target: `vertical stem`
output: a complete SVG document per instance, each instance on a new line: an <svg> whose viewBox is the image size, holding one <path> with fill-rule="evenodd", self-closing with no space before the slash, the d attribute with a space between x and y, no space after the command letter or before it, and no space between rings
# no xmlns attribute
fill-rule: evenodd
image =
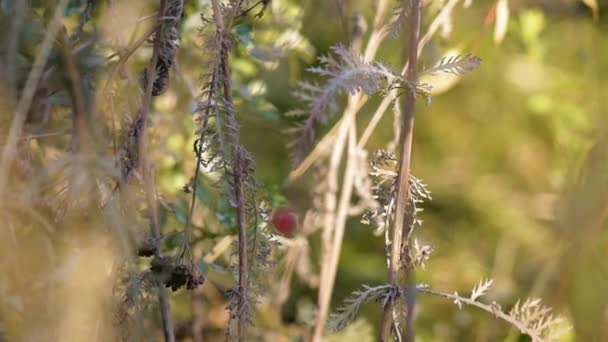
<svg viewBox="0 0 608 342"><path fill-rule="evenodd" d="M160 26L156 33L152 57L148 66L147 74L148 76L140 115L141 123L141 133L139 136L139 152L138 154L143 172L144 182L146 186L146 195L151 214L152 224L152 232L154 237L160 240L160 226L158 220L158 212L154 182L153 170L149 167L147 157L145 153L146 149L146 134L147 120L151 103L153 83L155 82L156 68L158 62L161 42L160 36L162 32L162 26ZM166 342L175 342L175 337L171 317L171 313L169 297L165 288L161 286L158 293L160 308L161 318L163 329L164 338ZM158 22L160 24L166 8L166 0L161 0L160 4ZM160 253L157 247L157 254Z"/></svg>
<svg viewBox="0 0 608 342"><path fill-rule="evenodd" d="M329 311L330 305L344 232L347 212L350 205L350 197L352 193L355 162L354 150L356 146L349 139L348 156L340 201L340 207L336 213L339 166L348 137L356 140L355 116L365 102L365 97L360 93L349 96L348 103L338 127L328 170L328 188L324 197L325 209L322 238L320 283L318 295L318 311L311 339L315 342L321 342ZM387 8L387 0L378 0L377 5L373 31L367 43L364 55L366 61L372 60L380 43L385 35L383 27L381 23Z"/></svg>
<svg viewBox="0 0 608 342"><path fill-rule="evenodd" d="M233 188L235 193L238 233L239 257L239 268L238 291L239 298L237 315L238 323L237 339L240 342L246 341L246 327L247 321L246 316L249 279L248 247L247 240L245 202L243 188L244 184L243 163L243 151L236 140L232 150L233 162L234 183ZM225 102L229 107L233 107L232 91L231 88L229 62L229 49L224 47L224 40L231 25L242 5L242 0L237 1L234 5L234 12L229 15L225 23L222 16L219 0L211 0L213 15L219 36L220 62L220 71L222 78L224 97Z"/></svg>
<svg viewBox="0 0 608 342"><path fill-rule="evenodd" d="M243 319L242 315L247 308L248 284L248 274L247 241L244 204L243 183L241 166L242 162L241 150L235 146L235 178L235 183L234 185L237 204L238 245L239 243L239 277L238 281L239 293L238 322L238 342L245 341L246 329L246 319Z"/></svg>
<svg viewBox="0 0 608 342"><path fill-rule="evenodd" d="M354 182L356 162L356 128L354 114L356 110L347 110L350 114L346 117L336 142L336 149L331 162L330 171L330 193L326 200L328 200L326 209L331 209L331 214L327 215L323 233L323 261L321 273L322 279L322 285L319 292L319 310L317 314L313 336L313 341L317 342L322 340L323 332L325 327L331 301L331 296L335 280L344 233ZM337 175L340 158L348 138L347 160L338 207L336 212ZM355 108L359 96L350 99L348 108ZM333 230L327 229L329 223Z"/></svg>
<svg viewBox="0 0 608 342"><path fill-rule="evenodd" d="M171 309L169 299L166 288L160 286L159 291L159 299L161 315L161 319L163 328L163 333L165 342L175 342L175 338L173 330L172 320L171 315Z"/></svg>
<svg viewBox="0 0 608 342"><path fill-rule="evenodd" d="M409 20L409 36L408 49L409 59L407 73L407 81L405 97L402 101L403 111L403 118L400 141L401 153L398 176L398 184L395 216L390 258L389 279L390 284L394 286L406 285L413 282L413 269L407 259L409 252L409 229L406 220L406 213L409 200L409 187L410 167L416 98L415 83L417 79L417 49L419 37L421 4L421 0L411 0L412 9ZM393 303L389 302L384 309L381 336L381 341L389 341L391 333ZM414 301L407 297L406 330L405 341L413 341L412 312ZM404 268L404 284L400 284L399 271Z"/></svg>
<svg viewBox="0 0 608 342"><path fill-rule="evenodd" d="M192 336L192 342L203 342L203 336L202 332L203 326L203 317L204 313L203 302L204 299L202 286L199 287L191 291L191 310L192 320L191 324ZM194 258L198 259L202 258L202 246L197 246L193 248L193 254Z"/></svg>
<svg viewBox="0 0 608 342"><path fill-rule="evenodd" d="M63 27L59 35L59 42L63 63L65 70L65 74L72 103L72 120L73 124L72 133L72 144L76 151L85 152L89 149L87 147L89 135L85 114L85 101L82 92L82 85L80 76L76 64L72 55L72 47L66 30Z"/></svg>

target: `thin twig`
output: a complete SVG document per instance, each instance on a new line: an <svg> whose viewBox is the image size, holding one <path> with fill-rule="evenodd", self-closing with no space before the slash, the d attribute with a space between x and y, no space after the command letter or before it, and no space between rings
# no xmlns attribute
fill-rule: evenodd
<svg viewBox="0 0 608 342"><path fill-rule="evenodd" d="M153 34L157 32L161 25L161 23L159 20L154 26L135 42L131 45L124 55L122 55L116 67L112 71L108 78L104 87L103 92L104 96L106 96L117 73L123 66L134 52L142 46Z"/></svg>
<svg viewBox="0 0 608 342"><path fill-rule="evenodd" d="M407 223L406 216L410 193L409 192L410 165L412 146L414 119L416 100L416 90L406 86L405 95L402 99L403 113L403 118L400 141L401 151L397 184L397 192L395 216L391 248L389 275L389 283L394 286L400 286L399 272L403 269L405 278L405 284L411 284L413 280L413 267L409 258L410 253L409 249L411 228ZM408 60L407 81L411 84L415 84L417 80L417 63L418 55L417 51L419 38L421 7L421 0L412 0L409 22ZM384 308L382 322L381 341L389 341L391 333L393 303L389 302ZM414 336L412 324L413 316L413 298L406 298L407 305L405 335L405 341L414 341Z"/></svg>
<svg viewBox="0 0 608 342"><path fill-rule="evenodd" d="M330 158L330 164L328 172L328 188L324 197L325 207L325 214L322 233L321 266L318 305L319 309L315 322L312 339L315 342L321 341L325 327L330 305L344 232L354 181L354 175L353 168L356 164L356 156L353 150L356 144L356 131L354 123L356 113L360 110L363 96L360 92L356 94L349 96L348 103L336 132L335 141L332 145L333 152ZM379 44L374 41L382 37L374 33L382 30L380 18L384 17L388 1L383 0L378 2L376 14L375 26L365 51L366 60L371 60L375 56ZM349 141L347 168L344 175L343 186L338 212L336 212L337 186L340 162L342 158L345 145L349 136L353 139Z"/></svg>
<svg viewBox="0 0 608 342"><path fill-rule="evenodd" d="M155 78L155 72L159 57L160 45L161 42L160 35L161 30L154 30L156 33L152 57L148 66L148 77L141 109L140 113L141 125L141 132L138 138L139 155L144 181L146 185L146 195L151 214L153 236L159 241L161 236L155 188L152 168L149 165L145 154L146 148L146 136L147 120L151 103L153 85ZM159 294L158 293L164 337L166 342L175 342L175 337L171 317L171 312L169 298L166 289L162 286L158 288ZM161 0L159 13L164 13L166 6L166 0ZM160 253L159 248L155 249L158 257ZM161 25L160 20L157 25Z"/></svg>
<svg viewBox="0 0 608 342"><path fill-rule="evenodd" d="M68 87L72 103L72 120L73 124L72 135L72 143L75 150L83 152L88 150L87 146L89 134L85 116L85 104L82 92L82 85L80 76L74 59L70 41L64 26L59 35L60 48L67 79Z"/></svg>
<svg viewBox="0 0 608 342"><path fill-rule="evenodd" d="M346 141L353 131L354 112L347 107L343 122L344 126L338 133L333 152L330 161L328 176L328 188L325 197L325 217L322 236L321 267L320 275L321 277L319 289L319 310L317 314L314 331L313 341L317 342L322 340L323 333L329 310L334 283L344 230L345 220L343 210L336 211L336 200L338 188L337 184L340 161L341 161ZM345 170L344 186L342 190L342 195L350 201L350 194L352 191L353 176L352 163L349 158L347 169ZM350 105L356 103L356 99L351 98ZM347 191L349 196L346 197ZM343 206L341 199L341 207Z"/></svg>
<svg viewBox="0 0 608 342"><path fill-rule="evenodd" d="M246 221L244 204L243 181L243 176L242 171L239 166L243 163L242 158L242 152L235 146L235 164L236 168L234 171L235 185L234 183L237 206L237 221L238 233L239 255L239 273L238 286L239 292L238 342L245 341L247 320L240 316L247 308L248 286L249 273L247 251L247 242Z"/></svg>
<svg viewBox="0 0 608 342"><path fill-rule="evenodd" d="M521 332L531 337L533 341L542 341L543 337L532 331L528 327L504 312L490 305L485 304L469 298L460 296L456 294L452 294L436 291L422 287L417 287L416 292L440 297L448 299L454 302L462 303L473 306L492 314L501 319L507 322L518 329Z"/></svg>
<svg viewBox="0 0 608 342"><path fill-rule="evenodd" d="M190 307L192 314L191 328L192 332L192 338L193 342L203 342L203 326L204 314L203 301L204 299L203 288L199 286L198 288L192 290L190 296ZM202 248L199 244L199 246L194 247L193 256L198 259L202 257Z"/></svg>
<svg viewBox="0 0 608 342"><path fill-rule="evenodd" d="M424 36L420 40L417 50L417 57L420 58L423 50L426 45L432 38L440 27L442 22L450 15L455 7L461 0L449 0L433 20ZM395 100L398 95L398 90L393 88L382 100L365 130L359 143L359 147L361 148L365 146L390 104ZM408 64L406 63L401 72L403 73L408 69Z"/></svg>
<svg viewBox="0 0 608 342"><path fill-rule="evenodd" d="M244 187L243 152L238 143L235 143L232 152L233 156L234 190L236 205L238 236L239 275L238 284L238 303L237 314L238 322L237 341L242 342L246 340L246 335L247 319L244 317L247 310L247 306L249 282L248 243L247 243L246 220L245 201L243 187ZM218 0L211 0L213 15L219 36L220 60L219 66L223 85L223 96L225 101L229 107L233 107L232 91L230 79L230 75L228 49L224 49L224 44L223 40L241 8L242 0L236 2L233 6L234 11L230 14L225 22L221 14L220 4Z"/></svg>
<svg viewBox="0 0 608 342"><path fill-rule="evenodd" d="M61 23L61 19L69 0L61 0L58 4L56 8L39 51L34 62L26 83L21 97L17 105L11 125L9 130L9 134L3 150L0 162L0 206L4 198L3 193L5 191L12 163L15 156L17 140L21 134L25 120L40 79L43 73L48 57L50 53L57 33Z"/></svg>

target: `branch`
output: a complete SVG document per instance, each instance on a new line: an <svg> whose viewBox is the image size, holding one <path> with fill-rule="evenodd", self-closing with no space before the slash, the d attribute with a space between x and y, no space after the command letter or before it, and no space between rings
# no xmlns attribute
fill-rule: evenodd
<svg viewBox="0 0 608 342"><path fill-rule="evenodd" d="M420 57L423 50L426 45L435 34L446 17L450 15L454 8L459 2L461 0L449 0L433 20L424 36L420 40L417 50L417 56ZM383 116L387 108L398 95L397 88L390 91L388 95L384 97L365 130L359 144L359 147L364 147L373 132ZM403 68L403 72L407 69L408 65L407 62Z"/></svg>
<svg viewBox="0 0 608 342"><path fill-rule="evenodd" d="M325 211L322 236L321 267L318 300L319 311L316 317L312 341L317 342L322 340L331 301L332 293L335 281L335 276L344 230L345 220L339 219L340 226L336 225L338 219L335 214L338 177L340 162L349 134L356 141L356 130L354 124L356 114L360 109L361 100L365 96L361 93L349 96L347 106L339 123L332 152L328 174L328 184L329 188L324 197ZM367 43L364 54L363 62L370 61L375 55L383 36L378 32L382 31L381 22L388 4L387 0L380 0L377 4L376 17L373 31ZM354 176L352 170L354 162L348 162L350 167L346 166L349 174L345 174L342 197L349 200L341 200L341 207L350 202L350 196L345 196L352 191L352 180L348 180ZM353 143L349 142L349 150L353 151L354 147ZM342 208L339 215L348 214ZM355 155L349 155L349 159L356 159Z"/></svg>
<svg viewBox="0 0 608 342"><path fill-rule="evenodd" d="M127 51L121 56L116 66L112 71L108 78L104 87L103 92L104 96L107 96L114 78L118 72L128 60L132 54L148 40L153 34L157 33L161 25L160 21L159 21L143 35L129 47Z"/></svg>
<svg viewBox="0 0 608 342"><path fill-rule="evenodd" d="M146 186L146 195L151 214L152 228L153 236L160 241L161 236L158 215L158 211L152 169L148 166L148 162L145 154L146 146L146 136L147 120L150 108L153 86L155 77L148 77L145 85L144 96L141 110L139 114L139 119L141 131L138 137L138 144L140 161L143 172L144 182ZM158 290L164 338L166 342L175 342L175 337L171 319L170 304L168 296L165 288L162 285ZM152 57L148 66L148 75L155 75L161 47L161 41L160 37L162 30L158 29L156 33ZM159 13L164 13L166 6L166 0L161 0ZM157 247L156 252L157 256L160 256L160 251ZM158 22L160 26L160 16Z"/></svg>
<svg viewBox="0 0 608 342"><path fill-rule="evenodd" d="M405 272L405 284L411 284L413 280L413 266L410 261L405 260L410 255L409 248L411 228L406 222L406 215L409 198L410 161L411 157L416 96L416 89L406 88L406 95L402 98L403 118L400 141L401 155L398 175L396 209L391 248L389 274L389 283L394 286L399 286L399 272L403 267ZM419 38L421 8L422 4L420 0L412 0L411 4L409 33L407 81L411 84L415 84L417 80L417 63L418 55L417 51ZM393 303L389 302L384 308L380 340L389 341L391 333ZM406 299L407 304L406 321L406 330L405 341L414 341L414 336L412 324L414 302L413 304L413 295Z"/></svg>
<svg viewBox="0 0 608 342"><path fill-rule="evenodd" d="M507 322L516 328L522 333L530 336L533 342L550 341L561 333L559 332L552 334L551 328L555 325L562 323L563 319L550 314L550 309L541 305L539 300L527 300L521 305L519 300L508 314L501 309L500 305L494 302L488 305L471 298L461 296L457 293L451 294L432 290L422 286L416 286L416 291L420 293L427 294L448 299L452 301L460 307L464 304L470 305L492 314L496 317Z"/></svg>
<svg viewBox="0 0 608 342"><path fill-rule="evenodd" d="M71 46L65 27L63 27L59 35L60 48L67 79L68 88L72 102L72 120L73 124L72 137L72 143L74 148L78 151L88 151L87 145L88 141L87 138L89 134L85 116L85 106L80 75L73 57Z"/></svg>
<svg viewBox="0 0 608 342"><path fill-rule="evenodd" d="M238 338L239 342L245 341L246 329L246 325L247 321L241 316L247 309L248 285L249 274L248 273L247 243L246 218L244 204L243 181L243 170L241 170L242 160L242 152L238 146L235 146L235 168L234 172L235 184L234 183L237 206L237 219L238 233L239 255L239 277L238 282L239 292L239 297Z"/></svg>
<svg viewBox="0 0 608 342"><path fill-rule="evenodd" d="M246 327L247 321L246 317L249 286L249 276L248 253L246 225L246 213L244 192L245 164L244 159L245 157L243 148L238 143L238 134L234 134L234 144L230 145L232 156L232 167L234 183L233 186L233 192L235 196L235 207L237 216L239 257L238 302L237 311L238 327L237 338L239 342L246 341ZM228 35L228 31L231 26L234 19L240 11L243 0L239 0L234 3L233 12L230 14L225 23L222 15L219 0L212 0L213 17L216 25L219 38L219 47L220 51L219 62L219 71L223 86L223 100L231 113L234 105L233 104L229 64L229 48L225 48L223 39ZM216 116L216 120L220 120L220 116Z"/></svg>

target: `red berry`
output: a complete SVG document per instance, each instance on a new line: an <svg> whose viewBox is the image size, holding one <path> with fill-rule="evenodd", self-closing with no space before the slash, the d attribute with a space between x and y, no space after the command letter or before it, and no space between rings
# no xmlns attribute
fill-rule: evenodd
<svg viewBox="0 0 608 342"><path fill-rule="evenodd" d="M293 237L297 231L298 225L298 220L297 216L293 210L289 208L282 207L274 210L272 216L272 223L278 233L284 236L289 237Z"/></svg>

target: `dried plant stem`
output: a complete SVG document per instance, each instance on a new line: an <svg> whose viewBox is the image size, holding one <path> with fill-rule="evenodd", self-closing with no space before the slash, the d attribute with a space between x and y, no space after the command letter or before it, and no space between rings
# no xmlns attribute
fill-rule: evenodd
<svg viewBox="0 0 608 342"><path fill-rule="evenodd" d="M153 169L146 164L145 157L142 157L142 161L143 177L146 189L146 196L151 217L151 233L157 241L161 241L161 235L158 212L155 186L154 181ZM158 295L163 333L165 342L175 342L175 336L172 321L170 304L168 292L164 286L158 286ZM155 257L160 257L160 249L158 245L155 252Z"/></svg>
<svg viewBox="0 0 608 342"><path fill-rule="evenodd" d="M192 338L193 342L203 342L203 336L202 332L204 321L204 310L203 303L204 297L203 292L203 288L200 286L191 291L190 306L192 318L191 325L192 334ZM197 258L197 259L202 257L202 246L195 246L193 252L193 257Z"/></svg>
<svg viewBox="0 0 608 342"><path fill-rule="evenodd" d="M64 67L66 71L66 76L68 83L68 87L72 103L72 119L73 123L72 138L72 144L76 151L84 152L89 150L88 146L90 134L85 116L85 106L84 99L81 88L82 87L80 75L77 68L76 63L72 54L71 43L64 27L59 35L60 46Z"/></svg>
<svg viewBox="0 0 608 342"><path fill-rule="evenodd" d="M390 98L394 99L397 95L397 91L391 90L387 96L383 98L383 100L378 107L374 113L371 120L366 127L358 143L358 147L362 148L366 145L378 123L379 123L381 119L391 103L391 101L385 100Z"/></svg>
<svg viewBox="0 0 608 342"><path fill-rule="evenodd" d="M418 51L417 56L419 56L426 45L431 39L444 22L450 15L456 6L461 0L450 0L444 5L433 21L429 26L427 31L420 39L418 46Z"/></svg>
<svg viewBox="0 0 608 342"><path fill-rule="evenodd" d="M238 281L238 303L237 316L238 320L237 329L237 341L246 341L246 334L247 322L246 315L249 284L249 271L246 215L244 194L243 151L236 141L232 147L234 183L233 187L236 203L236 207L238 235L239 276ZM223 19L219 1L217 0L211 0L214 19L219 37L220 55L219 67L221 75L223 87L223 96L226 103L229 107L233 107L232 91L231 87L228 50L223 48L223 39L227 35L227 31L240 10L243 1L237 1L234 5L234 12L228 17L226 23Z"/></svg>
<svg viewBox="0 0 608 342"><path fill-rule="evenodd" d="M318 298L318 310L313 331L312 341L317 342L321 341L329 312L331 300L348 212L350 207L350 201L354 184L356 157L356 134L355 117L366 100L366 96L359 93L349 97L347 106L335 132L335 140L332 145L332 139L327 139L327 145L321 142L325 146L331 145L333 151L330 157L330 164L328 172L328 190L324 196L325 210L322 237L320 284ZM373 31L367 43L364 55L366 61L373 59L381 42L385 35L381 33L385 28L380 24L389 3L385 0L378 1L374 27ZM348 138L347 160L339 206L336 211L339 168L343 155ZM290 175L290 179L295 179L294 175L302 174L306 169L298 168ZM311 166L315 161L309 160ZM320 150L315 149L312 153Z"/></svg>
<svg viewBox="0 0 608 342"><path fill-rule="evenodd" d="M119 70L121 70L124 65L135 51L141 47L151 36L157 32L161 25L160 20L158 22L129 47L129 49L121 57L117 65L112 71L107 80L102 93L105 96L107 96L111 86L112 82Z"/></svg>
<svg viewBox="0 0 608 342"><path fill-rule="evenodd" d="M245 341L247 320L241 317L240 313L242 313L246 309L248 293L248 281L249 277L248 270L247 244L246 225L246 219L245 215L242 172L238 166L242 164L241 155L241 151L237 149L235 152L235 165L238 165L235 171L235 192L237 203L237 220L238 232L239 254L239 277L238 281L239 299L238 335L238 342Z"/></svg>
<svg viewBox="0 0 608 342"><path fill-rule="evenodd" d="M158 219L158 212L155 188L154 185L154 176L151 168L148 163L147 157L145 153L146 149L146 134L147 120L151 103L153 85L155 77L148 77L143 99L140 113L141 125L141 132L138 143L139 149L139 155L145 186L146 184L146 195L150 212L152 224L152 232L154 237L160 240L160 227ZM171 312L169 298L166 289L161 286L158 290L161 318L163 329L164 338L166 342L174 342L175 338L171 316ZM160 30L157 30L153 49L153 53L148 68L147 75L155 75L155 72L159 57L159 52L161 47ZM161 0L159 13L164 13L166 5L166 0ZM160 253L158 247L156 254ZM160 26L160 17L158 22Z"/></svg>
<svg viewBox="0 0 608 342"><path fill-rule="evenodd" d="M23 91L15 110L14 115L4 147L0 161L0 207L4 198L3 193L6 188L11 166L16 152L16 144L18 139L21 134L25 120L40 79L44 71L45 66L56 36L61 24L61 19L69 0L61 0L56 7L55 11L51 20L44 39L34 62Z"/></svg>
<svg viewBox="0 0 608 342"><path fill-rule="evenodd" d="M460 0L449 0L444 6L430 24L428 29L418 44L417 53L417 57L420 57L423 50L426 45L435 34L443 22L451 13ZM389 94L384 97L365 129L359 142L359 147L361 148L365 146L390 104L394 101L398 94L398 90L394 89L389 92ZM402 69L402 73L406 71L408 67L407 62Z"/></svg>
<svg viewBox="0 0 608 342"><path fill-rule="evenodd" d="M341 247L348 210L354 182L354 158L349 158L347 162L340 201L340 206L336 212L337 182L340 162L347 138L354 143L356 136L356 131L354 121L354 110L348 110L344 119L342 128L338 133L330 163L328 175L329 181L329 188L325 197L325 206L326 214L323 227L322 240L322 260L320 276L319 298L318 302L319 308L316 319L313 335L313 341L321 341L329 310ZM358 96L354 96L349 100L350 107L357 104ZM355 151L351 152L353 143L349 143L349 155Z"/></svg>
<svg viewBox="0 0 608 342"><path fill-rule="evenodd" d="M545 340L543 336L539 336L535 331L531 331L526 325L512 317L508 314L499 309L497 309L491 305L488 305L469 298L460 296L456 294L452 294L436 291L422 287L417 287L416 292L440 297L448 299L454 302L462 303L473 306L492 314L501 319L507 322L518 329L522 333L531 337L533 341L541 341Z"/></svg>
<svg viewBox="0 0 608 342"><path fill-rule="evenodd" d="M416 90L406 87L405 96L402 100L403 108L403 119L400 138L401 154L398 173L396 206L390 256L389 283L394 286L401 286L399 276L400 270L404 271L406 285L413 284L413 267L409 258L410 228L406 221L406 214L409 201L409 189L410 167L416 98ZM412 6L409 19L408 57L407 81L411 84L415 84L417 80L418 43L420 26L421 0L412 0L411 5ZM389 302L384 309L381 334L381 341L389 341L391 334L393 303ZM406 298L407 303L405 341L413 341L414 337L412 324L413 312L413 300Z"/></svg>

